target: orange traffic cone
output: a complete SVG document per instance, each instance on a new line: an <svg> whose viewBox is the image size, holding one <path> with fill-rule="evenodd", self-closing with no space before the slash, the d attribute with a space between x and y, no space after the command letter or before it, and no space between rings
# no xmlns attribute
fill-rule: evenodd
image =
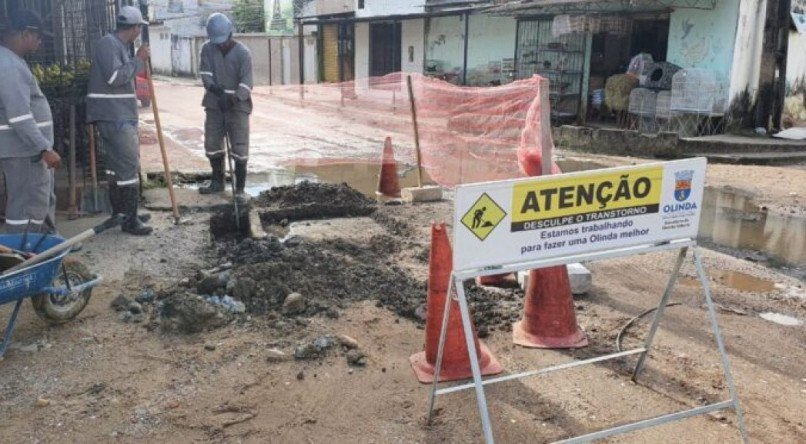
<svg viewBox="0 0 806 444"><path fill-rule="evenodd" d="M410 361L420 383L433 383L446 297L452 270L452 253L444 222L439 225L432 224L432 238L429 265L425 351L411 355ZM448 321L442 364L439 377L440 382L472 378L472 373L458 301L452 301L451 309ZM490 375L502 372L502 367L484 344L479 341L474 328L472 329L482 375Z"/></svg>
<svg viewBox="0 0 806 444"><path fill-rule="evenodd" d="M381 168L379 178L378 186L376 194L382 196L394 198L401 198L401 189L399 184L396 161L394 155L391 138L387 137L384 144Z"/></svg>
<svg viewBox="0 0 806 444"><path fill-rule="evenodd" d="M524 314L523 319L513 325L513 340L516 344L528 347L541 348L580 348L588 345L586 336L577 326L573 301L568 274L565 266L556 266L530 271L524 302Z"/></svg>

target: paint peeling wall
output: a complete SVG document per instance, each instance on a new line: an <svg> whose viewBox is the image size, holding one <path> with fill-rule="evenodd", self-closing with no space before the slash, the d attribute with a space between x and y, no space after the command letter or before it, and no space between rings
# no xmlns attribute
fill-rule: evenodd
<svg viewBox="0 0 806 444"><path fill-rule="evenodd" d="M740 0L718 0L714 10L676 9L670 14L670 21L669 42L667 60L684 68L700 68L714 71L719 81L723 82L726 97L729 90L737 32L737 26L740 9Z"/></svg>
<svg viewBox="0 0 806 444"><path fill-rule="evenodd" d="M766 0L741 0L736 39L734 50L734 58L731 71L729 98L738 97L746 91L754 98L758 89L763 38L764 27L766 15Z"/></svg>
<svg viewBox="0 0 806 444"><path fill-rule="evenodd" d="M355 12L357 17L378 17L394 15L400 15L417 14L425 12L425 0L364 0L364 8L357 8L358 0L354 0L356 4Z"/></svg>
<svg viewBox="0 0 806 444"><path fill-rule="evenodd" d="M461 77L464 61L464 16L430 17L426 23L426 53L425 74L446 75L448 81L461 82Z"/></svg>

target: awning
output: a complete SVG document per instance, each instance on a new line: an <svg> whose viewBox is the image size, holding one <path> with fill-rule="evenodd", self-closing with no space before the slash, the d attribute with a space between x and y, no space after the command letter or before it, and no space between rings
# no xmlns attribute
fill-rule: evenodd
<svg viewBox="0 0 806 444"><path fill-rule="evenodd" d="M556 14L619 13L627 13L646 12L681 8L710 10L714 9L718 0L521 0L490 8L487 12L500 15L513 15L518 16Z"/></svg>

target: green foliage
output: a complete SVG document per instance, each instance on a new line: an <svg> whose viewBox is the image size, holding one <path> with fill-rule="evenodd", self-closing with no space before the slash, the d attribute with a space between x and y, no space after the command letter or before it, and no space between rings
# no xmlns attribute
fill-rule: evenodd
<svg viewBox="0 0 806 444"><path fill-rule="evenodd" d="M234 20L234 24L237 33L261 33L265 32L266 21L263 0L237 0L233 6L232 12Z"/></svg>

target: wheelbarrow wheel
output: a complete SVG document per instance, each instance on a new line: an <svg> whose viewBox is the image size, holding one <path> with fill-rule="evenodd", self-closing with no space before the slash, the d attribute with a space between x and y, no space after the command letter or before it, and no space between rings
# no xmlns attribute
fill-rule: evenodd
<svg viewBox="0 0 806 444"><path fill-rule="evenodd" d="M38 316L52 324L59 324L67 322L73 319L85 308L91 296L92 288L88 288L77 294L63 296L44 293L31 298L32 305ZM65 259L63 263L64 273L60 270L54 280L54 286L66 287L65 273L72 287L91 280L93 276L81 262L73 259Z"/></svg>

